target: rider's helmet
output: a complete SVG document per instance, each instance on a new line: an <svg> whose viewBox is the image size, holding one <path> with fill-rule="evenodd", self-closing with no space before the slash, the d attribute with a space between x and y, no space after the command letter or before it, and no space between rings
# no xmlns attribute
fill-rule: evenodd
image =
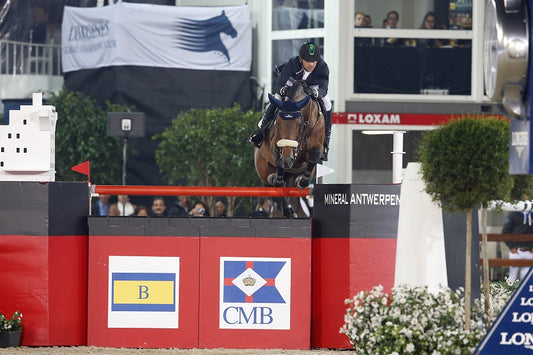
<svg viewBox="0 0 533 355"><path fill-rule="evenodd" d="M311 62L319 61L320 57L320 53L319 49L314 42L305 42L300 48L299 53L299 57L304 60Z"/></svg>

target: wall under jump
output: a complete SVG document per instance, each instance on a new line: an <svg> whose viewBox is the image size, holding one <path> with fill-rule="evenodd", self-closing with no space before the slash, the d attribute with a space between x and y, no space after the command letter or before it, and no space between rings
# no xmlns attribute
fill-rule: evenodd
<svg viewBox="0 0 533 355"><path fill-rule="evenodd" d="M32 346L77 345L147 348L272 348L295 349L324 348L351 348L347 338L338 332L344 321L345 299L380 284L389 291L394 285L400 185L316 185L313 190L313 219L97 217L88 216L90 195L88 183L0 182L0 193L4 202L0 207L0 281L5 292L0 293L0 311L8 315L19 309L24 315L22 344Z"/></svg>

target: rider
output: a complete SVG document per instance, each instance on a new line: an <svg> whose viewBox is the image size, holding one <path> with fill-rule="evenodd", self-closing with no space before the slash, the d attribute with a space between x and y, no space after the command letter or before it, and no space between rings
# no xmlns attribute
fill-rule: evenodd
<svg viewBox="0 0 533 355"><path fill-rule="evenodd" d="M312 88L312 95L316 98L321 98L326 111L325 126L324 153L320 160L327 161L331 128L331 102L328 96L329 70L327 63L321 58L319 48L312 42L306 42L301 47L299 51L299 55L289 59L282 67L281 73L274 87L274 92L277 99L279 99L286 94L287 86L290 82L290 77L297 80L301 79L305 80L308 86ZM273 120L276 108L271 102L258 124L259 128L250 136L248 141L259 148L263 141L265 131L271 121Z"/></svg>

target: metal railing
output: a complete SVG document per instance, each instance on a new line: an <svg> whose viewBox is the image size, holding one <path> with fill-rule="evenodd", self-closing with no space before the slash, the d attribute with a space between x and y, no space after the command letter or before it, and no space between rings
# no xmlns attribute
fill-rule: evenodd
<svg viewBox="0 0 533 355"><path fill-rule="evenodd" d="M487 236L487 242L533 242L533 234L500 233L502 234L490 233ZM497 258L489 258L489 267L502 267L509 266L520 267L533 266L533 259L519 259ZM483 260L484 259L480 258L480 265L483 265ZM479 235L480 241L482 240L482 234Z"/></svg>
<svg viewBox="0 0 533 355"><path fill-rule="evenodd" d="M4 40L0 40L0 74L23 75L35 75L58 76L62 75L61 64L61 45L47 44L42 44Z"/></svg>

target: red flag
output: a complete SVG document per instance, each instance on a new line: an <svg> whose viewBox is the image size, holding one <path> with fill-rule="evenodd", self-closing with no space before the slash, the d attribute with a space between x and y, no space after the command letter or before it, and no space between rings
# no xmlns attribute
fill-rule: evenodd
<svg viewBox="0 0 533 355"><path fill-rule="evenodd" d="M70 169L73 171L78 172L82 174L84 174L88 176L88 180L90 183L90 162L88 161L86 161L82 163L75 166Z"/></svg>

